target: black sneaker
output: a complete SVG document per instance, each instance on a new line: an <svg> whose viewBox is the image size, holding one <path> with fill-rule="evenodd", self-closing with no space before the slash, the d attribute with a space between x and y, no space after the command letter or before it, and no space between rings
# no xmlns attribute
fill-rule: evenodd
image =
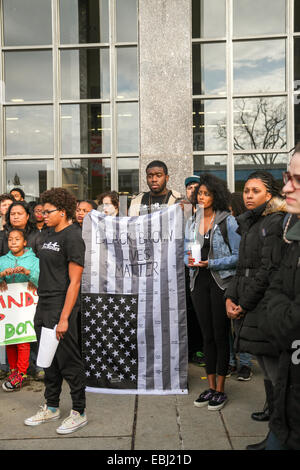
<svg viewBox="0 0 300 470"><path fill-rule="evenodd" d="M224 407L224 406L228 400L227 396L225 393L216 391L213 396L208 405L208 410L215 410L215 411L219 410Z"/></svg>
<svg viewBox="0 0 300 470"><path fill-rule="evenodd" d="M205 362L205 358L203 353L199 351L199 352L194 353L191 358L191 362L201 367L205 367L206 363Z"/></svg>
<svg viewBox="0 0 300 470"><path fill-rule="evenodd" d="M234 365L229 365L228 370L226 375L226 379L227 378L236 373L237 371L237 367Z"/></svg>
<svg viewBox="0 0 300 470"><path fill-rule="evenodd" d="M241 381L248 381L250 380L252 376L252 372L250 367L246 366L243 366L239 369L237 379Z"/></svg>
<svg viewBox="0 0 300 470"><path fill-rule="evenodd" d="M206 390L199 395L198 399L194 401L194 406L199 407L199 408L208 405L208 404L213 397L216 392L216 391L212 389L207 389L209 390Z"/></svg>

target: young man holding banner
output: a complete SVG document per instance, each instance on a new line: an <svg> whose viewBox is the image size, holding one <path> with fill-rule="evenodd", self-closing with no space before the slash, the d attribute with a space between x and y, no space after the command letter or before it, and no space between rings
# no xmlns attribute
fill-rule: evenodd
<svg viewBox="0 0 300 470"><path fill-rule="evenodd" d="M146 168L146 174L147 184L150 190L149 192L143 192L132 198L131 204L129 210L129 216L136 216L154 212L168 206L172 205L182 198L181 194L174 190L170 190L166 187L169 180L168 169L165 163L158 160L156 160L149 163Z"/></svg>

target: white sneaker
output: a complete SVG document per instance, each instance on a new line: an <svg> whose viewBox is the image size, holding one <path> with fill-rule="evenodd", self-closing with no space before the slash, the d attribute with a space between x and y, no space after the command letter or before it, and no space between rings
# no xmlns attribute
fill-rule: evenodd
<svg viewBox="0 0 300 470"><path fill-rule="evenodd" d="M55 412L53 412L49 409L48 408L46 404L44 404L44 405L39 408L41 408L36 414L36 415L30 417L24 420L24 424L30 426L35 426L44 423L52 421L58 419L60 416L60 412L58 408Z"/></svg>
<svg viewBox="0 0 300 470"><path fill-rule="evenodd" d="M76 411L72 410L69 416L69 417L65 419L56 431L59 434L67 434L71 433L75 431L79 428L85 426L88 422L86 414L80 415L80 413Z"/></svg>

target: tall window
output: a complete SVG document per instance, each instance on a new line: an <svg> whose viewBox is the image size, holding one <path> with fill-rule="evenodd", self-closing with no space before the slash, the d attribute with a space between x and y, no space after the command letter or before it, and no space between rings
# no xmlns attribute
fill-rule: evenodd
<svg viewBox="0 0 300 470"><path fill-rule="evenodd" d="M194 170L197 174L202 171L209 171L227 180L231 189L241 190L243 182L249 173L258 168L271 171L277 179L281 181L281 172L286 168L289 150L294 146L294 137L299 140L300 114L294 89L294 82L299 74L298 87L300 91L300 74L296 64L300 48L300 35L299 0L192 0L193 100ZM294 38L295 62L292 57L292 44L293 34Z"/></svg>
<svg viewBox="0 0 300 470"><path fill-rule="evenodd" d="M138 37L138 15L137 0L2 0L2 36L1 53L3 76L2 130L4 139L1 151L1 161L8 190L15 186L23 187L28 200L36 198L44 190L53 185L61 185L72 191L78 199L93 198L107 189L116 189L122 192L134 192L138 190L139 142Z"/></svg>

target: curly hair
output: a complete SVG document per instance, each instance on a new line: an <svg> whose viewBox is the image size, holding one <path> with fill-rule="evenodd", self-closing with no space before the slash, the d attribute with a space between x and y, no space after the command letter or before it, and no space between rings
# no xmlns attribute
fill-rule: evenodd
<svg viewBox="0 0 300 470"><path fill-rule="evenodd" d="M13 207L19 206L23 207L23 208L29 216L25 229L26 234L35 229L35 221L34 221L32 213L28 205L29 204L24 201L14 201L9 207L5 216L5 220L6 222L5 227L5 231L8 232L13 228L14 228L10 221L10 214Z"/></svg>
<svg viewBox="0 0 300 470"><path fill-rule="evenodd" d="M59 210L65 211L67 219L71 219L75 216L76 206L77 204L75 196L65 189L65 188L60 187L56 188L52 188L43 192L40 197L41 203L44 204L48 203L54 206Z"/></svg>
<svg viewBox="0 0 300 470"><path fill-rule="evenodd" d="M103 203L103 199L108 196L111 200L111 202L116 209L120 208L119 207L119 196L117 192L115 191L109 191L102 193L95 198L98 200L98 205L100 205Z"/></svg>
<svg viewBox="0 0 300 470"><path fill-rule="evenodd" d="M213 200L213 210L225 211L229 211L230 192L229 191L226 182L212 174L206 173L200 175L200 180L198 188L196 188L193 199L193 205L196 206L197 202L197 197L199 190L202 185L206 186L207 190L212 194Z"/></svg>

